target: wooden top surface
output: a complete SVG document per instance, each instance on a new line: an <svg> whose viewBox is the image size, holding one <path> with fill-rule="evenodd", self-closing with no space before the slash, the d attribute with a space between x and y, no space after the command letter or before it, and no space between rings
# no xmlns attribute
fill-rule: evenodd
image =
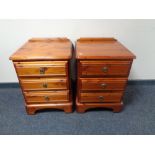
<svg viewBox="0 0 155 155"><path fill-rule="evenodd" d="M77 40L76 45L76 58L79 59L131 59L136 58L134 54L132 53L120 43L115 39L113 38L81 38Z"/></svg>
<svg viewBox="0 0 155 155"><path fill-rule="evenodd" d="M10 58L10 60L44 60L61 59L70 59L72 54L72 45L69 39L65 38L32 38L13 54Z"/></svg>

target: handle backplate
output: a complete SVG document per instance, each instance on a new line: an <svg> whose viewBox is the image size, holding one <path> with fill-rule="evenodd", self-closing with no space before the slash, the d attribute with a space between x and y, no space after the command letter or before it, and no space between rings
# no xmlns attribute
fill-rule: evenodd
<svg viewBox="0 0 155 155"><path fill-rule="evenodd" d="M40 74L45 74L45 69L46 68L42 67L40 69Z"/></svg>
<svg viewBox="0 0 155 155"><path fill-rule="evenodd" d="M102 96L100 96L98 97L100 102L103 102L104 101L104 97Z"/></svg>
<svg viewBox="0 0 155 155"><path fill-rule="evenodd" d="M102 70L104 73L108 72L108 67L106 66L105 65L102 69Z"/></svg>
<svg viewBox="0 0 155 155"><path fill-rule="evenodd" d="M44 97L47 102L51 99L47 96Z"/></svg>

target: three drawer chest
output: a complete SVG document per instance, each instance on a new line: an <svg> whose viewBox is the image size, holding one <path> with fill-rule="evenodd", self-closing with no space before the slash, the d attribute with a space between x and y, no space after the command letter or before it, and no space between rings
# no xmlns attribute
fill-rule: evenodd
<svg viewBox="0 0 155 155"><path fill-rule="evenodd" d="M67 113L72 112L72 103L71 90L70 67L70 61L72 57L72 44L69 39L65 38L32 38L25 44L16 52L10 57L13 62L19 81L25 99L25 103L26 109L28 114L34 114L37 110L51 108L64 110Z"/></svg>
<svg viewBox="0 0 155 155"><path fill-rule="evenodd" d="M115 112L120 112L123 106L122 98L124 93L128 78L131 66L134 58L136 58L134 54L133 54L119 42L113 38L81 38L77 40L76 45L77 72L77 91L76 106L77 112L84 112L88 109L97 108L106 108L111 109Z"/></svg>

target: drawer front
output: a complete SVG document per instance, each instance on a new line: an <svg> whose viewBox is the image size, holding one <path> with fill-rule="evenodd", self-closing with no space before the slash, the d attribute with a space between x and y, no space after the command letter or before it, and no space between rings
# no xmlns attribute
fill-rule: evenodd
<svg viewBox="0 0 155 155"><path fill-rule="evenodd" d="M95 92L87 93L89 92L85 93L84 92L80 94L80 102L87 102L89 103L94 102L92 103L97 102L102 103L107 102L105 103L110 102L120 102L123 94L123 92L109 92L95 93L97 92L93 93Z"/></svg>
<svg viewBox="0 0 155 155"><path fill-rule="evenodd" d="M65 102L69 101L69 91L44 91L40 92L42 91L39 91L35 92L24 92L26 99L26 100L28 104L31 103L50 103L55 102L53 103L60 102Z"/></svg>
<svg viewBox="0 0 155 155"><path fill-rule="evenodd" d="M127 79L115 78L96 78L98 79L94 78L81 78L80 80L79 78L81 89L84 90L124 90L124 89L126 85Z"/></svg>
<svg viewBox="0 0 155 155"><path fill-rule="evenodd" d="M91 76L106 76L104 77L109 76L128 76L130 70L131 64L131 62L129 61L80 61L80 76L84 77Z"/></svg>
<svg viewBox="0 0 155 155"><path fill-rule="evenodd" d="M67 61L38 61L34 62L16 62L14 63L15 65L18 76L66 76L67 74Z"/></svg>
<svg viewBox="0 0 155 155"><path fill-rule="evenodd" d="M23 89L26 90L57 90L55 89L59 90L63 90L68 89L68 82L66 78L57 78L59 79L55 78L21 78L21 84Z"/></svg>

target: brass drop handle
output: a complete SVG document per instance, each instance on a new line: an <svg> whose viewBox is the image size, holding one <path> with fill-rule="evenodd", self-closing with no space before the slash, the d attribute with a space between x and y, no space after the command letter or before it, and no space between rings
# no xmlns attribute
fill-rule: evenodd
<svg viewBox="0 0 155 155"><path fill-rule="evenodd" d="M51 99L47 96L44 97L47 102Z"/></svg>
<svg viewBox="0 0 155 155"><path fill-rule="evenodd" d="M43 83L43 87L46 88L48 87L48 84L47 83Z"/></svg>
<svg viewBox="0 0 155 155"><path fill-rule="evenodd" d="M107 86L107 84L106 83L102 83L101 86L102 88L106 88Z"/></svg>
<svg viewBox="0 0 155 155"><path fill-rule="evenodd" d="M46 68L42 67L40 69L40 74L45 74L45 69Z"/></svg>
<svg viewBox="0 0 155 155"><path fill-rule="evenodd" d="M101 102L103 102L104 98L103 96L99 96L100 103Z"/></svg>
<svg viewBox="0 0 155 155"><path fill-rule="evenodd" d="M102 70L104 73L108 72L108 67L106 66L105 65L102 69Z"/></svg>

